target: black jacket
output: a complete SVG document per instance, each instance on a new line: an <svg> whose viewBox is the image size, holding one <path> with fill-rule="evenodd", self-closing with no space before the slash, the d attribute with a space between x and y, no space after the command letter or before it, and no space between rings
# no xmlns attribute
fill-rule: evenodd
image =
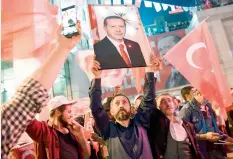
<svg viewBox="0 0 233 159"><path fill-rule="evenodd" d="M148 130L148 137L150 141L151 148L153 156L154 159L158 159L163 158L167 147L167 138L169 129L170 121L159 109L154 108L154 109L151 116L150 123L150 127ZM196 134L194 130L193 125L184 121L183 122L183 126L186 131L189 138L191 142L191 150L196 159L204 159L203 155L201 154L196 136Z"/></svg>

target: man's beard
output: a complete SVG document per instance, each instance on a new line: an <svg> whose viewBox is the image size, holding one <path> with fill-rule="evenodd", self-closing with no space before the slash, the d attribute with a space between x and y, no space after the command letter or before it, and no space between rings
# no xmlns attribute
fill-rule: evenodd
<svg viewBox="0 0 233 159"><path fill-rule="evenodd" d="M63 115L60 115L58 119L58 120L61 124L63 127L67 127L69 125L67 121L64 120Z"/></svg>
<svg viewBox="0 0 233 159"><path fill-rule="evenodd" d="M132 113L126 111L125 109L120 109L116 115L115 114L115 119L120 121L124 121L129 119L130 118L130 114Z"/></svg>

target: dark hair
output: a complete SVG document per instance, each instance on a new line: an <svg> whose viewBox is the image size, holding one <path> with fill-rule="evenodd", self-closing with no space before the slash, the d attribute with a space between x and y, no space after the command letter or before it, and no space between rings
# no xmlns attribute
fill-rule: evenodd
<svg viewBox="0 0 233 159"><path fill-rule="evenodd" d="M56 109L57 110L59 110L62 114L66 108L67 105L62 105L60 106L55 109L51 110L50 115L50 117L54 117Z"/></svg>
<svg viewBox="0 0 233 159"><path fill-rule="evenodd" d="M155 98L157 99L161 97L162 96L170 96L172 98L174 97L168 93L162 93L160 94Z"/></svg>
<svg viewBox="0 0 233 159"><path fill-rule="evenodd" d="M191 90L193 87L191 86L187 86L181 89L181 95L185 101L187 101L186 96L187 95L189 95Z"/></svg>
<svg viewBox="0 0 233 159"><path fill-rule="evenodd" d="M107 20L110 19L119 19L123 20L123 21L126 27L126 23L124 19L118 16L107 16L109 17L105 17L104 22L104 26L107 26Z"/></svg>
<svg viewBox="0 0 233 159"><path fill-rule="evenodd" d="M121 96L125 97L128 101L131 107L131 104L129 98L123 94L115 94L117 95L113 96L110 104L110 108L111 108L111 104L116 97Z"/></svg>
<svg viewBox="0 0 233 159"><path fill-rule="evenodd" d="M171 95L168 93L161 93L163 94L159 94L155 99L155 103L157 107L159 106L161 101L159 101L160 97L163 96L168 96L172 98L172 100L174 100L172 95Z"/></svg>

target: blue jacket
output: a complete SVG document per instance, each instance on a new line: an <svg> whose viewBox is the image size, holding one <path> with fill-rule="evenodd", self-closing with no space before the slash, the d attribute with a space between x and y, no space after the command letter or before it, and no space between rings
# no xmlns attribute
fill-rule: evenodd
<svg viewBox="0 0 233 159"><path fill-rule="evenodd" d="M207 133L206 124L202 113L199 106L198 102L194 99L190 102L189 102L185 105L183 107L180 111L179 114L180 117L187 122L189 122L193 124L195 128L196 133ZM211 116L215 132L219 132L219 128L218 130L216 119L213 112L214 112L210 103L206 102L205 106L206 105L209 109L208 110Z"/></svg>
<svg viewBox="0 0 233 159"><path fill-rule="evenodd" d="M185 105L184 105L179 114L182 119L193 124L195 128L196 133L204 134L207 133L206 123L205 121L202 113L198 102L194 99L193 100ZM214 111L210 103L206 102L206 104L205 104L208 108L209 113L211 116L212 121L214 128L214 132L216 132L222 134L224 133L220 132L217 126L216 119L214 113ZM205 158L209 158L208 149L207 147L208 141L203 140L199 140L199 146L201 151ZM225 154L223 149L220 145L220 152L221 150L224 156ZM222 140L224 140L223 138Z"/></svg>

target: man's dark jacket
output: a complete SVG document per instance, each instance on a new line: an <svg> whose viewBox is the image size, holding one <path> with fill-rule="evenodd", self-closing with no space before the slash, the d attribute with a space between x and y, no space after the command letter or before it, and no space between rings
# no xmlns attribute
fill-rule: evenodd
<svg viewBox="0 0 233 159"><path fill-rule="evenodd" d="M107 69L124 68L128 68L127 64L125 62L121 56L117 49L111 41L106 37L104 39L95 44L94 45L94 49L96 57L96 60L100 63L101 69ZM142 53L141 49L138 43L127 39L124 39L124 43L126 47L127 51L129 55L132 66L133 67L145 67L146 65L145 60Z"/></svg>
<svg viewBox="0 0 233 159"><path fill-rule="evenodd" d="M170 121L159 109L155 108L154 109L151 116L150 123L150 127L148 130L148 137L150 141L151 148L153 156L154 159L157 159L164 158L164 156L167 146L167 140L168 132L170 129ZM199 147L195 132L192 124L183 121L183 126L186 131L189 138L191 142L191 151L193 155L194 155L196 159L204 159L204 158L201 153Z"/></svg>

